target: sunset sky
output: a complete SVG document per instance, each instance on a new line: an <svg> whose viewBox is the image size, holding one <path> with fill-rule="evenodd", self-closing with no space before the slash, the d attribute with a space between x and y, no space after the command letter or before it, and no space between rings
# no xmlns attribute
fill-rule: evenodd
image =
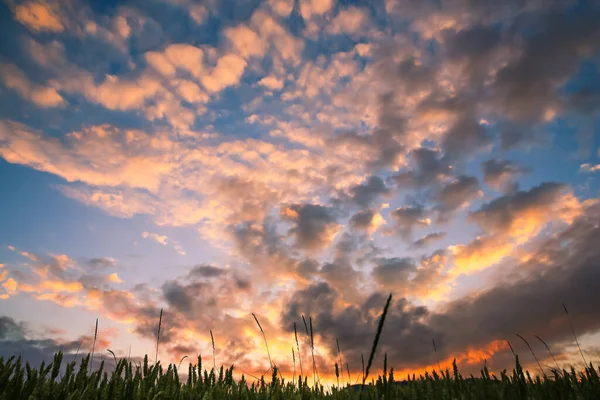
<svg viewBox="0 0 600 400"><path fill-rule="evenodd" d="M368 354L387 294L394 296L375 362L380 370L384 352L399 375L436 366L432 338L444 367L455 357L462 371L477 372L486 360L494 372L514 365L507 339L530 369L534 359L516 333L528 339L545 368L555 364L535 335L545 339L562 365L582 364L562 304L566 304L587 359L600 357L600 2L556 0L233 0L29 1L1 0L0 9L0 356L20 354L36 365L59 349L74 354L83 339L81 353L91 351L95 320L99 318L98 354L111 348L118 356L154 354L159 313L164 308L159 357L164 364L200 354L211 365L210 329L214 334L217 362L257 375L269 368L263 340L251 313L255 313L264 328L273 359L287 377L292 375L293 324L297 322L304 371L310 371L310 351L301 315L313 318L317 370L329 380L337 357L336 339L355 379L361 368L361 353Z"/></svg>

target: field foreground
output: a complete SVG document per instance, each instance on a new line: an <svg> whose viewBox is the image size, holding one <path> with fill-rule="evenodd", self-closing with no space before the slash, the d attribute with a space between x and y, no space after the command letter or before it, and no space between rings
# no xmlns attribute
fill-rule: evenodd
<svg viewBox="0 0 600 400"><path fill-rule="evenodd" d="M0 400L30 399L233 399L450 399L600 399L600 380L597 366L590 365L583 371L552 370L552 376L532 377L528 371L523 371L516 356L516 365L512 372L502 371L499 376L492 374L484 367L480 377L463 377L455 366L453 371L446 370L439 374L435 371L399 382L394 379L393 368L364 385L334 386L326 388L318 383L314 386L309 384L309 378L303 377L290 382L280 378L276 366L268 378L248 378L243 375L236 381L233 376L234 366L217 371L202 369L202 360L199 356L196 364L190 363L187 371L179 371L178 365L170 364L165 370L160 363L151 365L146 355L143 362L136 363L124 359L118 360L111 372L105 371L105 361L101 362L98 369L90 371L90 354L83 358L78 365L74 360L64 365L62 353L57 353L51 363L34 368L19 358L0 359ZM185 374L185 379L179 378Z"/></svg>

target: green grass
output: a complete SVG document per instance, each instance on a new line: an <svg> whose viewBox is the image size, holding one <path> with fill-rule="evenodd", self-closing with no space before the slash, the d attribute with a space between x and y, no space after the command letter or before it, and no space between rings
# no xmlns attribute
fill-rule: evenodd
<svg viewBox="0 0 600 400"><path fill-rule="evenodd" d="M438 374L436 370L419 377L410 377L400 385L395 382L393 368L386 374L370 381L361 392L359 385L332 388L327 390L321 385L309 386L307 377L299 377L295 382L287 382L280 377L275 366L269 379L248 380L243 376L238 381L233 378L234 366L225 369L221 367L219 371L202 369L200 356L197 362L189 365L186 380L182 382L176 365L172 363L165 368L159 363L150 365L147 355L139 366L124 358L117 361L116 366L110 373L104 370L104 360L100 365L99 369L89 373L90 353L80 361L79 366L73 360L66 365L66 369L60 369L64 365L62 353L57 353L52 363L34 368L19 358L0 359L0 399L227 399L357 399L361 396L365 399L556 399L600 399L600 381L597 369L591 365L583 371L554 370L553 376L533 377L522 369L516 356L516 366L511 373L501 372L499 376L491 375L485 367L481 372L481 376L465 378L454 368Z"/></svg>
<svg viewBox="0 0 600 400"><path fill-rule="evenodd" d="M308 384L308 376L301 374L292 381L285 381L269 354L270 378L241 375L240 379L234 379L234 366L215 368L213 336L213 369L202 368L202 359L199 355L196 363L190 363L186 371L180 371L184 356L178 365L170 364L165 369L158 360L150 365L147 354L138 365L126 358L118 360L110 349L115 363L111 371L105 370L104 359L97 369L93 368L93 352L82 358L78 366L75 359L65 365L62 352L57 353L50 364L33 367L19 357L0 358L0 400L29 399L92 399L97 400L128 399L303 399L384 399L415 400L419 399L450 400L484 399L595 400L600 399L600 379L597 367L590 363L581 371L554 368L551 375L544 374L533 377L521 367L518 355L515 355L515 367L512 372L502 371L498 376L491 374L485 365L478 377L462 377L454 361L452 371L438 369L419 377L409 376L400 383L395 379L393 367L388 370L387 355L384 355L383 375L367 381L391 299L391 294L383 310L374 339L366 370L363 363L363 385L339 385L340 368L342 363L339 345L335 368L338 384L327 388L319 382L314 357L314 343L311 317L308 325L303 315L303 320L310 342L313 359L313 385ZM259 328L268 347L265 334L256 316L253 314ZM162 309L157 334L157 359ZM294 324L294 332L298 354L300 349ZM530 347L526 340L518 335Z"/></svg>

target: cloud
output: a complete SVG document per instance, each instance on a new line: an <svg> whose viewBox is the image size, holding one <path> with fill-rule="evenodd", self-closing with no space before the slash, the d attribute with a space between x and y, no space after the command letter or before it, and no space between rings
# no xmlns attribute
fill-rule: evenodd
<svg viewBox="0 0 600 400"><path fill-rule="evenodd" d="M415 241L412 245L413 247L418 249L421 248L428 246L432 243L438 240L444 239L447 235L445 232L435 232L426 235Z"/></svg>
<svg viewBox="0 0 600 400"><path fill-rule="evenodd" d="M318 16L322 15L326 13L332 9L334 4L334 0L300 0L300 12L303 18L306 20L310 19L313 15Z"/></svg>
<svg viewBox="0 0 600 400"><path fill-rule="evenodd" d="M453 213L458 210L469 205L471 201L483 195L477 178L472 176L461 175L454 180L442 187L439 192L435 195L435 200L437 201L436 210L438 213L438 220L443 222L448 220Z"/></svg>
<svg viewBox="0 0 600 400"><path fill-rule="evenodd" d="M262 57L267 49L267 43L251 28L245 25L239 25L234 27L228 28L223 32L225 36L231 44L234 50L245 59L253 56Z"/></svg>
<svg viewBox="0 0 600 400"><path fill-rule="evenodd" d="M382 179L377 176L370 176L367 180L359 185L352 187L350 191L352 199L355 203L362 207L368 207L380 196L388 195L390 191L385 185Z"/></svg>
<svg viewBox="0 0 600 400"><path fill-rule="evenodd" d="M55 8L45 1L30 1L17 5L14 10L15 18L16 20L34 32L53 32L57 33L62 32L66 29L61 22L60 16Z"/></svg>
<svg viewBox="0 0 600 400"><path fill-rule="evenodd" d="M166 235L160 235L156 233L147 232L145 231L146 232L142 232L141 236L144 238L148 238L153 240L165 246L167 245L167 241L168 239Z"/></svg>
<svg viewBox="0 0 600 400"><path fill-rule="evenodd" d="M599 272L593 265L597 255L598 207L594 207L587 215L574 222L572 226L539 244L535 253L526 264L512 264L506 274L508 280L514 271L527 271L525 277L518 276L508 281L499 282L491 288L453 300L434 310L412 304L400 295L396 295L389 311L380 341L381 350L386 353L395 370L414 368L432 363L426 351L431 345L430 338L434 337L442 358L458 358L460 370L480 369L484 357L477 357L477 362L469 363L466 353L475 354L474 349L487 348L492 341L504 341L518 332L526 337L541 336L555 349L563 349L564 343L572 341L572 334L558 298L565 299L566 304L578 314L572 317L582 334L596 332L599 327L589 295ZM315 325L319 327L316 331L317 342L326 344L332 355L336 353L335 338L338 338L347 360L360 364L360 356L376 328L377 320L386 297L383 293L376 293L353 305L341 305L338 292L324 282L298 291L294 294L282 313L282 324L289 330L293 323L299 321L301 314L312 315ZM514 360L504 356L508 349L501 346L485 353L489 367L498 370L508 367ZM391 274L395 280L405 274L405 267L411 268L411 262L388 262L384 276ZM550 259L541 266L537 259ZM560 242L569 243L569 246L554 246ZM557 321L551 326L547 325L549 320Z"/></svg>
<svg viewBox="0 0 600 400"><path fill-rule="evenodd" d="M369 23L369 19L364 10L357 7L349 7L341 10L328 27L328 32L335 35L339 34L360 35L364 33L364 27Z"/></svg>
<svg viewBox="0 0 600 400"><path fill-rule="evenodd" d="M497 190L505 191L509 191L513 189L515 185L514 181L516 177L528 171L529 170L507 160L491 159L482 163L485 183Z"/></svg>
<svg viewBox="0 0 600 400"><path fill-rule="evenodd" d="M14 90L23 98L32 102L38 106L43 108L50 107L58 107L64 105L65 101L55 88L36 84L31 81L19 68L12 64L0 64L0 79L6 87Z"/></svg>
<svg viewBox="0 0 600 400"><path fill-rule="evenodd" d="M380 213L375 211L371 209L367 209L359 211L352 216L349 221L350 226L356 229L365 230L370 233L372 233L385 223L383 218Z"/></svg>
<svg viewBox="0 0 600 400"><path fill-rule="evenodd" d="M600 164L596 165L592 165L588 163L585 163L580 166L579 170L583 172L593 172L600 171Z"/></svg>
<svg viewBox="0 0 600 400"><path fill-rule="evenodd" d="M92 258L86 261L93 268L111 268L116 266L117 265L117 261L113 258L109 257L103 257L99 258Z"/></svg>
<svg viewBox="0 0 600 400"><path fill-rule="evenodd" d="M170 239L165 235L161 235L154 233L145 231L140 235L146 239L152 240L164 246L171 244L174 250L181 255L185 255L187 254L185 250L182 245L178 242L174 240Z"/></svg>
<svg viewBox="0 0 600 400"><path fill-rule="evenodd" d="M417 206L407 206L398 208L390 212L390 217L395 224L395 228L400 235L405 239L409 239L412 235L413 230L418 227L427 227L432 222L427 216L428 212L424 207L416 205Z"/></svg>
<svg viewBox="0 0 600 400"><path fill-rule="evenodd" d="M209 92L218 92L227 87L238 84L247 64L241 57L233 54L229 54L221 57L209 75L207 75L202 78L202 83Z"/></svg>
<svg viewBox="0 0 600 400"><path fill-rule="evenodd" d="M297 246L303 249L312 251L321 249L329 245L333 240L338 232L339 228L332 209L320 205L306 204L302 205L293 205L286 207L281 210L281 217L293 222L294 226L290 229L290 233L295 237Z"/></svg>
<svg viewBox="0 0 600 400"><path fill-rule="evenodd" d="M220 276L226 272L225 270L209 265L199 265L194 267L189 271L188 276L192 278L195 277L211 278Z"/></svg>
<svg viewBox="0 0 600 400"><path fill-rule="evenodd" d="M281 90L284 86L284 81L273 76L267 76L263 78L257 83L269 89L274 90Z"/></svg>
<svg viewBox="0 0 600 400"><path fill-rule="evenodd" d="M145 56L148 63L165 77L170 78L174 77L177 69L187 72L197 79L202 78L204 71L204 53L202 49L185 43L176 43L166 47L163 52L146 52Z"/></svg>
<svg viewBox="0 0 600 400"><path fill-rule="evenodd" d="M276 14L281 17L288 17L292 11L294 7L294 0L268 0L269 5Z"/></svg>
<svg viewBox="0 0 600 400"><path fill-rule="evenodd" d="M413 169L399 173L391 178L399 187L410 187L421 188L432 184L437 183L451 175L452 169L446 160L442 159L442 155L440 151L435 149L421 147L415 149L410 152L409 157L410 162L414 165Z"/></svg>
<svg viewBox="0 0 600 400"><path fill-rule="evenodd" d="M111 283L118 283L116 284L123 283L123 282L116 272L114 273L112 273L106 276L107 281Z"/></svg>
<svg viewBox="0 0 600 400"><path fill-rule="evenodd" d="M581 204L573 195L570 188L566 185L553 182L546 182L527 191L519 191L512 195L501 196L484 205L480 209L469 214L469 218L488 233L507 233L514 237L529 237L537 232L544 226L544 222L552 220L563 220L569 223L581 212Z"/></svg>
<svg viewBox="0 0 600 400"><path fill-rule="evenodd" d="M581 214L585 205L576 199L567 185L550 182L546 182L527 191L520 191L499 197L484 205L478 210L470 213L468 219L478 225L486 234L478 237L466 245L451 246L455 265L454 273L472 273L490 267L513 253L516 247L524 244L536 236L551 222L561 222L569 224Z"/></svg>
<svg viewBox="0 0 600 400"><path fill-rule="evenodd" d="M437 253L427 257L423 257L421 261L406 257L402 258L395 257L391 258L379 258L375 260L375 266L372 271L372 275L375 281L383 291L390 291L396 295L408 297L413 296L420 296L422 299L439 296L439 293L445 289L440 286L446 283L447 277L444 272L447 260L443 253Z"/></svg>

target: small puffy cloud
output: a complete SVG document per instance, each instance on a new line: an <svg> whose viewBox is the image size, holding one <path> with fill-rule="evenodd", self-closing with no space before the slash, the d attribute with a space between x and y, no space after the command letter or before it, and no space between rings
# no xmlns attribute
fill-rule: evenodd
<svg viewBox="0 0 600 400"><path fill-rule="evenodd" d="M454 160L466 157L488 148L492 145L492 137L484 126L473 118L466 116L455 123L449 130L442 140L442 147L446 156L450 159Z"/></svg>
<svg viewBox="0 0 600 400"><path fill-rule="evenodd" d="M409 165L413 168L407 171L404 171L390 178L400 187L403 188L408 187L421 188L438 182L450 176L452 169L439 150L424 147L420 147L413 150L409 153Z"/></svg>
<svg viewBox="0 0 600 400"><path fill-rule="evenodd" d="M364 34L364 28L368 23L368 16L365 10L357 7L349 7L341 10L339 13L328 26L327 31L332 34L337 35L341 34L356 35L356 34L360 35Z"/></svg>
<svg viewBox="0 0 600 400"><path fill-rule="evenodd" d="M152 240L165 246L167 245L168 237L165 235L160 235L156 233L153 233L145 231L141 235L143 238Z"/></svg>
<svg viewBox="0 0 600 400"><path fill-rule="evenodd" d="M319 16L325 14L333 8L334 4L334 0L300 0L300 12L303 18L306 20L310 19L313 15Z"/></svg>
<svg viewBox="0 0 600 400"><path fill-rule="evenodd" d="M64 105L65 101L55 88L48 86L39 85L34 83L16 66L12 64L0 64L0 79L5 87L14 90L23 98L32 102L40 107L58 107Z"/></svg>
<svg viewBox="0 0 600 400"><path fill-rule="evenodd" d="M444 232L436 232L425 235L411 244L415 248L419 249L428 246L434 242L445 238L448 235Z"/></svg>
<svg viewBox="0 0 600 400"><path fill-rule="evenodd" d="M410 238L414 229L418 227L426 227L430 225L431 221L428 217L428 210L421 206L418 205L414 206L407 206L398 208L390 212L390 217L395 224L394 230L405 239Z"/></svg>
<svg viewBox="0 0 600 400"><path fill-rule="evenodd" d="M261 85L269 89L274 90L281 90L284 86L284 80L281 79L271 75L263 78L258 82Z"/></svg>
<svg viewBox="0 0 600 400"><path fill-rule="evenodd" d="M15 18L16 20L34 32L63 32L65 29L64 25L61 23L60 16L54 6L43 0L39 0L35 1L30 1L17 5L14 10Z"/></svg>
<svg viewBox="0 0 600 400"><path fill-rule="evenodd" d="M113 258L109 257L101 257L99 258L92 258L88 260L87 259L87 263L90 267L95 268L111 268L116 266L117 265L117 261Z"/></svg>
<svg viewBox="0 0 600 400"><path fill-rule="evenodd" d="M410 258L393 258L389 259L382 259L378 260L377 264L373 270L372 274L376 282L387 290L393 289L395 291L402 293L405 286L409 284L409 279L416 269L417 268L414 260Z"/></svg>
<svg viewBox="0 0 600 400"><path fill-rule="evenodd" d="M491 159L482 163L484 178L484 182L495 189L506 191L510 189L514 186L514 181L517 176L528 171L529 170L507 160Z"/></svg>
<svg viewBox="0 0 600 400"><path fill-rule="evenodd" d="M232 48L241 56L246 59L253 56L260 57L264 55L268 45L254 30L244 24L225 29L224 34L227 39L231 44Z"/></svg>
<svg viewBox="0 0 600 400"><path fill-rule="evenodd" d="M293 205L285 207L281 210L281 214L282 218L293 222L294 226L290 229L290 233L295 237L297 246L300 248L308 250L319 250L329 245L333 241L339 230L339 226L333 213L332 209L319 205L306 204L302 205Z"/></svg>
<svg viewBox="0 0 600 400"><path fill-rule="evenodd" d="M291 13L293 9L294 5L294 0L268 0L268 3L274 13L281 17L288 17Z"/></svg>
<svg viewBox="0 0 600 400"><path fill-rule="evenodd" d="M579 171L584 172L595 172L600 171L600 164L595 165L587 163L585 163L580 166Z"/></svg>
<svg viewBox="0 0 600 400"><path fill-rule="evenodd" d="M380 196L388 195L391 191L386 186L381 178L377 176L370 176L366 181L350 189L350 194L353 201L361 207L368 207Z"/></svg>
<svg viewBox="0 0 600 400"><path fill-rule="evenodd" d="M123 282L116 272L114 273L112 273L106 276L106 280L111 283L116 283L118 284L123 283Z"/></svg>
<svg viewBox="0 0 600 400"><path fill-rule="evenodd" d="M379 212L371 209L367 209L359 211L352 216L349 221L350 226L356 229L363 230L372 233L385 223L385 221Z"/></svg>
<svg viewBox="0 0 600 400"><path fill-rule="evenodd" d="M223 269L209 265L197 265L192 268L188 273L188 277L193 278L210 278L219 277L227 272Z"/></svg>
<svg viewBox="0 0 600 400"><path fill-rule="evenodd" d="M247 64L243 58L234 54L228 54L219 58L216 65L209 74L202 77L201 81L205 88L210 92L218 92L229 86L233 86L238 84L242 76Z"/></svg>
<svg viewBox="0 0 600 400"><path fill-rule="evenodd" d="M471 201L483 195L477 177L461 175L451 182L442 187L439 192L435 195L435 199L437 202L436 211L438 211L438 220L443 222L448 220L454 212L469 205Z"/></svg>
<svg viewBox="0 0 600 400"><path fill-rule="evenodd" d="M107 75L104 81L97 86L84 85L84 94L88 100L100 104L109 109L116 110L130 110L142 108L146 102L157 94L162 88L161 83L149 75L142 75L135 79L123 79L113 75Z"/></svg>

